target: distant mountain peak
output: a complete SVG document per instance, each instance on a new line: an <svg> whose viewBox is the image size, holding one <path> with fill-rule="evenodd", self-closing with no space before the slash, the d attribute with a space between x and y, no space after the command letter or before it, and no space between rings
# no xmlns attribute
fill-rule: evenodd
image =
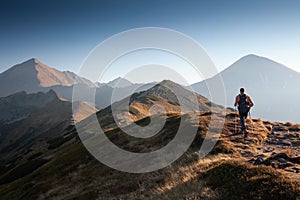
<svg viewBox="0 0 300 200"><path fill-rule="evenodd" d="M24 67L29 66L35 66L37 64L44 64L36 58L31 58L19 64L15 65L16 66Z"/></svg>
<svg viewBox="0 0 300 200"><path fill-rule="evenodd" d="M29 94L25 91L21 91L16 93L15 93L8 96L6 97L10 98L15 97L20 97L21 95L21 97ZM3 98L2 96L1 98Z"/></svg>
<svg viewBox="0 0 300 200"><path fill-rule="evenodd" d="M264 57L254 54L249 54L242 57L243 58L264 58Z"/></svg>
<svg viewBox="0 0 300 200"><path fill-rule="evenodd" d="M106 85L111 87L114 88L118 86L119 88L131 86L133 85L133 83L124 78L120 77L117 78L107 83Z"/></svg>
<svg viewBox="0 0 300 200"><path fill-rule="evenodd" d="M2 99L7 98L14 99L18 99L18 100L21 104L23 100L29 97L33 97L38 99L39 96L42 100L43 98L54 99L59 99L59 97L57 93L54 90L50 89L49 91L45 93L46 92L40 92L42 91L35 93L29 93L25 91L21 91L13 94L6 97L2 97Z"/></svg>
<svg viewBox="0 0 300 200"><path fill-rule="evenodd" d="M56 93L53 89L50 89L46 94L54 97L58 99L60 98L58 94L57 95L57 91Z"/></svg>
<svg viewBox="0 0 300 200"><path fill-rule="evenodd" d="M29 60L35 63L42 63L36 58L32 58L30 59Z"/></svg>
<svg viewBox="0 0 300 200"><path fill-rule="evenodd" d="M249 74L266 73L272 70L273 71L281 71L286 69L290 70L290 69L282 64L281 64L266 57L260 56L254 54L250 54L245 56L244 56L235 62L230 66L223 71L222 73L227 72L231 74L247 73L249 77L251 75Z"/></svg>
<svg viewBox="0 0 300 200"><path fill-rule="evenodd" d="M44 68L44 70L52 69L54 68L48 67L48 66L44 64L36 58L33 58L29 59L21 63L15 65L4 72L2 73L12 72L14 70L22 71L23 70L37 70L37 66L41 67L39 68Z"/></svg>
<svg viewBox="0 0 300 200"><path fill-rule="evenodd" d="M44 91L48 91L49 87L61 86L65 86L69 87L75 84L84 84L90 87L96 87L96 85L90 81L75 74L76 73L65 71L60 71L54 68L48 66L44 64L34 57L24 62L16 65L15 65L7 70L0 74L0 97L8 96L9 95L21 91L33 92Z"/></svg>
<svg viewBox="0 0 300 200"><path fill-rule="evenodd" d="M173 82L175 81L168 80L164 80L160 82L157 84L166 85L175 85L173 86L177 85L177 86L180 84Z"/></svg>
<svg viewBox="0 0 300 200"><path fill-rule="evenodd" d="M251 61L263 60L266 61L266 60L274 62L274 61L271 60L266 57L261 56L253 54L250 54L246 55L242 57L238 60L237 61L237 62L242 61L248 62Z"/></svg>
<svg viewBox="0 0 300 200"><path fill-rule="evenodd" d="M240 62L250 63L248 62L254 63L261 62L257 64L265 64L263 65L269 64L273 64L274 66L274 64L279 66L280 64L280 66L288 68L288 67L269 58L264 56L261 56L253 54L249 54L247 55L242 57L233 64ZM227 67L229 68L232 66Z"/></svg>
<svg viewBox="0 0 300 200"><path fill-rule="evenodd" d="M144 103L146 103L149 99L154 101L159 100L163 100L171 104L176 106L180 105L179 99L181 99L181 101L186 103L190 101L189 106L191 108L196 105L198 104L194 102L195 98L200 102L197 103L201 104L202 108L207 108L207 105L203 105L208 102L208 100L200 95L196 94L189 90L188 90L181 85L170 80L164 80L159 83L155 85L151 88L145 91L140 92L133 95L131 101L135 100L134 99Z"/></svg>

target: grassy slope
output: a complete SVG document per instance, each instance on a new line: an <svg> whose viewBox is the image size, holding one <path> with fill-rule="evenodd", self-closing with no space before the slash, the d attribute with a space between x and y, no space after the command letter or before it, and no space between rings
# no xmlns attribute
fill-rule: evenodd
<svg viewBox="0 0 300 200"><path fill-rule="evenodd" d="M277 199L295 199L300 196L299 192L294 185L273 169L269 167L256 167L242 162L230 157L231 150L230 147L219 143L215 149L214 154L205 159L199 160L197 154L197 147L203 138L203 133L204 127L200 126L198 136L189 151L178 160L171 165L165 168L154 172L143 174L133 174L121 172L111 169L101 164L89 155L78 139L74 138L56 149L52 150L55 156L47 163L28 175L9 184L0 186L0 195L1 199L30 199L39 198L43 199L48 198L73 199L89 199L98 197L102 199L216 199L254 199L264 199L268 198ZM173 127L177 118L172 116L169 126ZM107 133L117 134L122 135L118 129ZM174 129L167 128L169 131Z"/></svg>

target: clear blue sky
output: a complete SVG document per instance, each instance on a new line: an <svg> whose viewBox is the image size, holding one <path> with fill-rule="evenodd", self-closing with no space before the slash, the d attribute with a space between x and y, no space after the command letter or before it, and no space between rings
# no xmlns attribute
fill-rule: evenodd
<svg viewBox="0 0 300 200"><path fill-rule="evenodd" d="M133 28L149 26L171 28L186 34L199 42L204 48L220 70L225 68L241 57L247 54L255 54L267 57L284 64L300 72L300 1L266 0L254 0L218 1L214 0L206 1L197 0L193 1L159 0L114 0L102 1L90 0L84 1L28 0L24 1L6 0L0 3L0 73L13 65L33 57L37 58L47 65L63 70L69 70L77 72L82 61L95 46L108 37L119 32Z"/></svg>

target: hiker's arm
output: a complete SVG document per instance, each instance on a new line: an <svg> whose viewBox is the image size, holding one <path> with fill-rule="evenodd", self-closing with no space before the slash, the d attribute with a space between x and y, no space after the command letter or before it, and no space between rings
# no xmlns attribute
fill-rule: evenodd
<svg viewBox="0 0 300 200"><path fill-rule="evenodd" d="M247 100L249 101L250 105L251 108L252 106L253 108L254 104L250 96L247 96Z"/></svg>
<svg viewBox="0 0 300 200"><path fill-rule="evenodd" d="M234 105L236 107L239 101L239 96L236 96L235 102Z"/></svg>

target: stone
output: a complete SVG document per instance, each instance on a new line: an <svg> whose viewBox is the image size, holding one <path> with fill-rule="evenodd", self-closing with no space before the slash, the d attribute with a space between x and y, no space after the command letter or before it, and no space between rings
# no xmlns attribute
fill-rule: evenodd
<svg viewBox="0 0 300 200"><path fill-rule="evenodd" d="M290 161L294 163L300 164L300 157L292 157L294 158L290 158Z"/></svg>
<svg viewBox="0 0 300 200"><path fill-rule="evenodd" d="M286 131L286 128L285 127L281 125L278 125L273 127L273 131Z"/></svg>
<svg viewBox="0 0 300 200"><path fill-rule="evenodd" d="M291 168L297 173L299 173L300 172L300 168L296 167Z"/></svg>
<svg viewBox="0 0 300 200"><path fill-rule="evenodd" d="M262 156L258 156L254 163L254 165L259 165L263 163L263 159Z"/></svg>
<svg viewBox="0 0 300 200"><path fill-rule="evenodd" d="M268 147L262 151L265 153L268 153L274 151L274 148L272 147Z"/></svg>
<svg viewBox="0 0 300 200"><path fill-rule="evenodd" d="M279 163L286 164L288 162L283 158L278 158Z"/></svg>
<svg viewBox="0 0 300 200"><path fill-rule="evenodd" d="M299 128L295 126L291 126L291 128L290 126L288 130L294 132L299 132L300 130Z"/></svg>

